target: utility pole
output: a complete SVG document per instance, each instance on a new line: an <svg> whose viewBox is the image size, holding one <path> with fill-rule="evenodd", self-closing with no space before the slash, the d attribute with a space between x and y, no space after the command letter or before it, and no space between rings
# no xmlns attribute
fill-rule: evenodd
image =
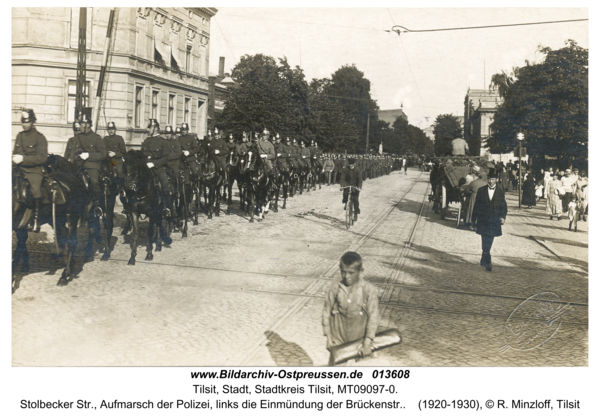
<svg viewBox="0 0 600 419"><path fill-rule="evenodd" d="M521 145L522 141L524 138L524 134L520 132L517 134L517 138L519 142L518 152L519 156L519 172L518 193L518 203L519 211L521 208L521 180L522 162L521 158L522 154L522 149Z"/></svg>
<svg viewBox="0 0 600 419"><path fill-rule="evenodd" d="M94 122L93 126L97 129L97 125L99 118L101 102L101 99L108 58L109 50L112 37L112 32L114 20L115 10L113 7L110 12L109 20L107 30L105 44L101 69L99 77L98 85L96 95L96 99L94 109Z"/></svg>
<svg viewBox="0 0 600 419"><path fill-rule="evenodd" d="M78 55L77 62L76 96L75 113L75 118L76 118L83 114L83 110L88 105L85 99L86 87L86 41L87 19L87 8L81 6L79 17Z"/></svg>

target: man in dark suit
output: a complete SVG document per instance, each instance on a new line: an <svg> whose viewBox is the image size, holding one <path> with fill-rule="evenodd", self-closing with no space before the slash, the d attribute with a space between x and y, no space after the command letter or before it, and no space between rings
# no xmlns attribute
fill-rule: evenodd
<svg viewBox="0 0 600 419"><path fill-rule="evenodd" d="M476 223L477 227L476 233L480 235L482 239L482 256L480 264L485 267L488 271L492 271L491 252L491 248L495 237L502 236L502 231L501 226L504 224L507 213L507 205L503 189L497 187L498 175L494 169L491 169L488 175L488 185L478 189L473 211L473 223Z"/></svg>

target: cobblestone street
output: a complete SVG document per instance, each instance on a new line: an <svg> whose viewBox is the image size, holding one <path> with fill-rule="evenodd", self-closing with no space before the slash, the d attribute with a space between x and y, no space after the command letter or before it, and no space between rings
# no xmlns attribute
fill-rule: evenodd
<svg viewBox="0 0 600 419"><path fill-rule="evenodd" d="M102 262L97 253L94 261L81 266L83 241L88 233L81 233L78 254L79 275L66 287L55 286L63 269L50 269L48 253L53 249L50 231L30 235L32 273L22 277L12 298L12 357L14 366L193 366L238 365L249 366L326 365L328 358L320 319L324 294L331 281L339 279L338 260L345 251L354 250L363 255L366 279L377 285L380 293L380 330L397 327L403 335L403 344L379 352L379 357L359 361L357 365L411 366L588 366L588 222L578 222L578 233L568 231L568 219L550 221L546 215L544 199L534 209L518 209L516 192L507 192L509 212L502 236L496 239L492 248L493 272L480 267L481 237L463 227L456 228L456 206L444 221L428 201L429 174L413 168L406 174L398 172L365 182L361 196L361 214L354 226L346 230L339 186L328 186L288 199L287 209L269 213L263 223L251 223L239 213L236 198L233 213L208 220L201 214L199 226L191 226L186 239L173 232L173 243L154 255L153 262L145 262L145 222L136 266L127 266L131 248L120 234L125 219L118 209L115 247L109 262ZM572 309L553 325L561 324L543 345L527 350L507 349L507 318L528 298L543 292L555 294Z"/></svg>

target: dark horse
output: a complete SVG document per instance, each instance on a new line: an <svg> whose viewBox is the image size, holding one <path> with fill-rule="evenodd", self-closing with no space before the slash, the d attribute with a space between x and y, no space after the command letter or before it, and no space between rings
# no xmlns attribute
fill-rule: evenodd
<svg viewBox="0 0 600 419"><path fill-rule="evenodd" d="M42 205L39 209L39 224L50 224L54 230L54 241L56 249L55 259L61 253L60 248L64 249L63 253L65 268L57 284L59 286L66 286L73 278L74 255L77 245L77 227L79 219L83 215L88 198L83 182L74 175L76 167L60 156L50 155L46 167L46 172L42 184ZM31 195L29 183L22 173L18 165L13 165L13 212L12 229L16 232L17 243L12 262L13 274L16 273L19 262L22 258L21 272L29 272L29 255L26 244L28 237L27 226L33 213L34 203Z"/></svg>
<svg viewBox="0 0 600 419"><path fill-rule="evenodd" d="M162 250L161 239L166 245L170 245L172 241L163 225L162 202L161 188L158 179L147 166L147 160L140 150L129 150L124 157L125 161L123 166L125 177L124 187L125 191L125 197L121 199L128 216L127 224L123 232L129 231L132 226L133 232L131 246L131 256L127 265L135 265L140 227L139 223L141 215L146 215L149 220L147 254L145 260L153 260L153 245L156 241L156 251ZM156 227L160 237L155 234Z"/></svg>
<svg viewBox="0 0 600 419"><path fill-rule="evenodd" d="M240 192L240 206L242 206L242 199L240 183L238 179L239 176L238 165L239 158L235 154L235 150L230 150L226 162L226 167L228 179L229 180L227 185L224 189L224 193L223 197L226 202L227 206L226 214L230 215L230 208L233 204L232 197L233 199L233 185L234 181L237 181Z"/></svg>
<svg viewBox="0 0 600 419"><path fill-rule="evenodd" d="M213 209L216 216L220 215L221 188L223 184L224 177L219 170L213 155L209 153L202 153L199 155L200 159L200 182L203 188L208 188L208 200L206 203L207 215L208 219L212 219Z"/></svg>
<svg viewBox="0 0 600 419"><path fill-rule="evenodd" d="M96 215L90 204L87 214L88 226L89 233L88 236L88 241L85 247L85 262L93 261L94 256L92 242L93 236L98 244L102 243L100 219L101 219L106 231L106 243L101 260L105 261L109 260L111 253L111 244L114 228L114 212L118 190L116 169L110 165L110 159L106 159L99 173L99 182L101 190L101 197L99 200L98 205L102 211L102 215ZM84 171L86 169L80 168L80 176L85 176Z"/></svg>
<svg viewBox="0 0 600 419"><path fill-rule="evenodd" d="M259 222L264 220L264 216L269 210L269 206L273 188L272 182L269 178L266 165L262 158L260 158L256 148L252 148L247 152L248 160L248 187L246 193L250 201L251 217L250 222L254 222L255 208L258 215Z"/></svg>

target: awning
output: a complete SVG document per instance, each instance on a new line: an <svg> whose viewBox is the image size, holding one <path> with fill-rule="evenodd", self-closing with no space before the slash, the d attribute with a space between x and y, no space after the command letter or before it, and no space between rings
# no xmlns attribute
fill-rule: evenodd
<svg viewBox="0 0 600 419"><path fill-rule="evenodd" d="M171 32L171 54L176 62L179 69L185 71L184 63L180 56L179 43L179 35L180 34Z"/></svg>
<svg viewBox="0 0 600 419"><path fill-rule="evenodd" d="M154 48L158 51L165 63L170 64L170 58L163 42L163 28L159 26L154 26Z"/></svg>

